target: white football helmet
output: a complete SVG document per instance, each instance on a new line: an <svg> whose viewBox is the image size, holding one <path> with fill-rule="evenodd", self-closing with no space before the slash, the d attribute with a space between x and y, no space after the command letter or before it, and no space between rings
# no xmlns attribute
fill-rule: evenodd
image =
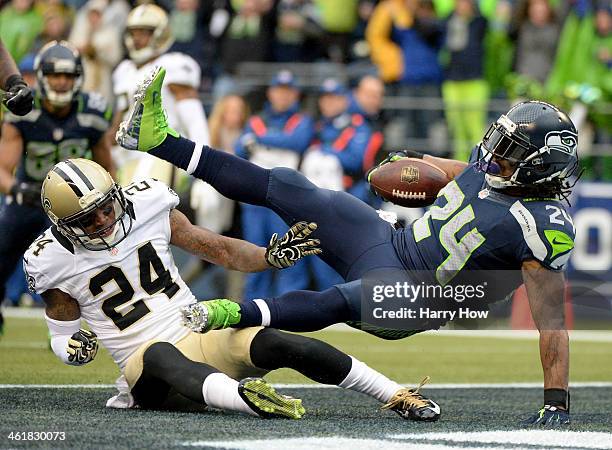
<svg viewBox="0 0 612 450"><path fill-rule="evenodd" d="M128 15L124 40L126 46L131 60L138 64L142 64L166 52L172 45L174 41L170 27L167 13L160 7L153 4L143 4L133 9ZM140 49L136 48L134 41L130 33L130 29L149 29L153 32L151 38L146 46Z"/></svg>
<svg viewBox="0 0 612 450"><path fill-rule="evenodd" d="M57 164L48 172L41 189L41 201L44 209L51 221L56 225L58 230L75 244L79 244L89 250L109 250L127 236L132 227L132 216L129 212L129 207L121 188L104 168L91 160L81 159L68 159ZM114 218L106 227L88 233L94 221L99 208L106 217L114 213Z"/></svg>

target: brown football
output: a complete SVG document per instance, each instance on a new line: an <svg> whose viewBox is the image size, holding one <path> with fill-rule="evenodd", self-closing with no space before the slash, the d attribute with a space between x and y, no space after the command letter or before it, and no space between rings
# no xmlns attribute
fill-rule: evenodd
<svg viewBox="0 0 612 450"><path fill-rule="evenodd" d="M373 189L384 199L398 205L408 207L421 207L431 205L436 198L439 191L450 181L446 173L433 164L421 159L403 158L396 161L385 164L373 172L370 178L370 183Z"/></svg>

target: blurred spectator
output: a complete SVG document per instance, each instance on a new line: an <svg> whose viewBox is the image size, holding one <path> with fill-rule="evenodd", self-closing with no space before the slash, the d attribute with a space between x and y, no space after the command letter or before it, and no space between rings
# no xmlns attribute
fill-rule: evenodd
<svg viewBox="0 0 612 450"><path fill-rule="evenodd" d="M371 143L372 135L372 130L363 116L358 113L350 113L349 108L348 90L335 79L326 79L322 84L320 97L318 102L321 117L317 124L317 138L320 143L319 149L325 154L335 155L339 161L344 175L343 186L346 191L363 200L367 200L369 191L365 182L364 175L371 166L366 165L366 154Z"/></svg>
<svg viewBox="0 0 612 450"><path fill-rule="evenodd" d="M486 125L487 104L489 96L488 85L483 76L484 50L484 40L487 28L487 21L480 13L475 0L456 0L454 9L446 22L446 36L445 49L448 53L448 58L446 70L446 80L443 84L442 90L447 121L453 138L453 158L462 161L467 161L474 145L480 141Z"/></svg>
<svg viewBox="0 0 612 450"><path fill-rule="evenodd" d="M200 0L175 0L174 7L170 12L169 17L172 33L175 41L170 50L180 52L190 56L203 68L211 63L206 60L206 53L207 27L205 23L204 10L201 6Z"/></svg>
<svg viewBox="0 0 612 450"><path fill-rule="evenodd" d="M219 45L219 57L221 74L216 80L213 89L215 100L231 92L236 92L234 77L238 63L246 61L269 61L275 26L275 13L270 2L266 0L235 0L231 5L238 4L234 9L235 13L231 18Z"/></svg>
<svg viewBox="0 0 612 450"><path fill-rule="evenodd" d="M22 58L18 66L18 68L23 77L26 82L30 87L35 88L37 83L36 74L34 68L35 57L36 57L35 53L29 53Z"/></svg>
<svg viewBox="0 0 612 450"><path fill-rule="evenodd" d="M277 62L288 62L307 61L312 59L319 53L311 48L314 46L307 45L308 41L312 42L313 39L322 37L322 29L320 23L321 19L318 10L311 0L280 0L277 10L277 21L273 53L274 60Z"/></svg>
<svg viewBox="0 0 612 450"><path fill-rule="evenodd" d="M442 78L442 70L438 62L438 52L442 43L443 25L436 19L432 3L425 0L382 0L375 8L367 28L366 34L370 47L372 60L378 67L381 78L388 83L392 83L395 95L411 97L439 97ZM408 111L407 117L413 129L408 135L423 139L429 137L429 127L439 119L439 114L431 108L419 108Z"/></svg>
<svg viewBox="0 0 612 450"><path fill-rule="evenodd" d="M318 9L321 19L321 24L324 31L323 44L327 58L334 62L347 62L350 53L351 39L358 24L358 0L313 0Z"/></svg>
<svg viewBox="0 0 612 450"><path fill-rule="evenodd" d="M524 0L517 9L517 19L513 35L516 40L515 70L518 74L541 83L545 82L553 65L559 37L560 27L554 10L548 0Z"/></svg>
<svg viewBox="0 0 612 450"><path fill-rule="evenodd" d="M593 10L582 2L576 2L564 24L554 67L547 84L547 92L561 94L571 117L578 129L581 143L581 162L587 169L586 176L594 178L612 180L612 156L605 154L591 154L591 144L594 139L605 139L603 132L611 133L612 116L606 108L612 100L612 62L611 7L609 2L605 3ZM592 126L592 122L600 126L599 137Z"/></svg>
<svg viewBox="0 0 612 450"><path fill-rule="evenodd" d="M373 166L377 160L383 159L381 153L384 143L383 129L385 124L381 112L383 104L385 89L384 84L380 78L372 75L368 75L361 78L357 86L349 96L349 103L348 112L351 114L360 114L365 118L372 131L372 138L364 156L364 161L363 166L369 168ZM368 203L373 204L369 200Z"/></svg>
<svg viewBox="0 0 612 450"><path fill-rule="evenodd" d="M6 5L0 12L0 37L17 64L27 53L31 52L34 43L36 39L42 31L44 26L43 16L34 6L34 0L12 0L10 4Z"/></svg>
<svg viewBox="0 0 612 450"><path fill-rule="evenodd" d="M250 113L249 108L244 99L238 95L228 95L219 100L214 106L209 118L210 144L213 147L230 153L234 153L234 146L237 140L240 136L248 118Z"/></svg>
<svg viewBox="0 0 612 450"><path fill-rule="evenodd" d="M369 191L363 175L367 169L364 165L365 158L372 136L371 130L362 115L349 112L349 92L337 79L328 78L322 83L319 100L320 119L316 122L316 133L314 142L304 157L301 168L305 176L317 186L333 190L344 190L365 201L369 199ZM342 282L341 276L319 258L311 258L307 261L311 268L319 291Z"/></svg>
<svg viewBox="0 0 612 450"><path fill-rule="evenodd" d="M236 144L236 154L266 168L283 167L297 168L302 154L311 142L314 134L313 122L310 117L300 112L300 93L295 76L290 72L285 70L279 72L273 79L267 91L267 101L264 110L250 118L241 137ZM247 274L244 298L259 298L276 295L289 290L303 289L308 286L308 276L305 264L302 260L292 268L281 271L269 271ZM242 229L244 239L261 246L265 247L273 233L284 233L288 228L280 217L267 208L244 204L242 211ZM277 281L273 281L273 274L277 275Z"/></svg>
<svg viewBox="0 0 612 450"><path fill-rule="evenodd" d="M116 27L105 23L103 19L104 10L107 5L107 0L89 0L84 7L85 14L80 14L76 19L70 35L69 41L77 47L83 56L83 61L85 77L84 82L84 89L101 93L106 98L112 101L114 97L112 83L112 71L122 58L122 52L121 37Z"/></svg>
<svg viewBox="0 0 612 450"><path fill-rule="evenodd" d="M73 20L72 11L62 5L46 7L43 16L44 24L43 29L35 44L35 50L39 49L47 43L53 41L60 41L65 40L68 36L69 30Z"/></svg>
<svg viewBox="0 0 612 450"><path fill-rule="evenodd" d="M494 13L488 17L489 23L489 29L486 37L485 46L485 77L489 84L490 91L493 96L505 96L504 90L507 76L511 71L514 52L514 47L509 36L509 32L513 11L513 7L512 0L497 0Z"/></svg>

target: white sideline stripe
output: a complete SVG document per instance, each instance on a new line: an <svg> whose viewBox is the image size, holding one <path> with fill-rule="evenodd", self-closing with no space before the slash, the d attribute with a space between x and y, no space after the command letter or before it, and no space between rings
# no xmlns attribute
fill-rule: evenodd
<svg viewBox="0 0 612 450"><path fill-rule="evenodd" d="M612 434L601 432L586 432L547 430L515 430L509 431L423 433L386 435L386 439L362 439L339 436L321 437L306 437L282 439L224 441L189 441L179 442L179 446L196 447L261 450L284 450L288 448L295 450L304 450L315 448L322 450L343 448L407 450L437 450L457 448L456 443L468 444L460 449L489 449L532 448L536 447L550 449L584 448L591 449L609 449L612 445Z"/></svg>
<svg viewBox="0 0 612 450"><path fill-rule="evenodd" d="M527 382L525 383L439 383L427 384L424 389L497 389L501 388L520 389L543 388L543 382ZM0 389L104 389L116 387L114 384L0 384ZM322 385L311 383L273 383L273 387L281 389L329 389L338 388L337 386L329 385ZM607 388L612 387L612 382L580 382L570 383L570 388ZM413 382L399 383L408 386L414 384Z"/></svg>
<svg viewBox="0 0 612 450"><path fill-rule="evenodd" d="M537 330L443 330L439 331L433 330L422 333L428 335L441 336L464 337L505 339L536 339L540 336ZM604 330L576 330L568 332L572 341L591 342L612 342L612 331ZM44 308L5 307L3 310L4 317L11 318L27 318L44 319ZM360 333L361 331L343 324L337 324L326 328L324 331L347 332Z"/></svg>

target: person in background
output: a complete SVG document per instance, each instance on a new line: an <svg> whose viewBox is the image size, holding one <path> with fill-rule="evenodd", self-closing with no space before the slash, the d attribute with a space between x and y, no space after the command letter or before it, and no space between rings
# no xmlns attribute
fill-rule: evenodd
<svg viewBox="0 0 612 450"><path fill-rule="evenodd" d="M320 17L320 22L324 33L322 39L322 43L325 54L323 56L332 61L338 63L345 63L349 61L353 34L357 27L359 22L358 9L358 0L314 0L314 3L318 9Z"/></svg>
<svg viewBox="0 0 612 450"><path fill-rule="evenodd" d="M480 141L486 124L487 105L489 97L488 85L484 78L484 58L485 54L484 41L487 29L487 21L480 13L476 0L457 0L453 11L446 23L446 37L445 48L448 53L448 59L446 69L446 79L443 84L442 91L445 107L446 118L453 138L453 156L456 160L467 161L474 145Z"/></svg>
<svg viewBox="0 0 612 450"><path fill-rule="evenodd" d="M267 91L267 102L263 111L250 117L242 135L235 145L235 151L237 155L265 168L286 167L297 169L302 155L312 141L314 134L313 120L307 115L300 112L300 91L296 78L292 72L283 69L274 76ZM275 281L272 270L246 275L245 296L253 296L257 298L272 292L284 292L291 289L304 289L308 284L307 270L302 262L289 269L281 272ZM287 228L278 215L268 209L251 205L242 205L242 228L244 239L258 245L265 245L271 233L283 233Z"/></svg>
<svg viewBox="0 0 612 450"><path fill-rule="evenodd" d="M382 109L385 91L385 86L383 82L379 77L372 75L366 75L360 79L356 87L349 95L349 104L348 111L352 114L359 114L363 116L372 130L371 144L364 156L364 167L372 167L376 162L380 162L384 145L384 138L383 129L385 124L385 120L382 116Z"/></svg>
<svg viewBox="0 0 612 450"><path fill-rule="evenodd" d="M105 99L98 94L81 92L83 69L78 51L68 43L55 41L42 48L36 58L34 67L38 82L38 92L33 110L23 117L8 113L3 124L0 142L0 193L5 195L0 208L0 289L0 302L4 297L5 283L14 270L17 263L32 240L49 225L41 204L40 191L42 182L49 169L57 162L73 156L94 159L111 171L113 170L108 142L104 135L108 128L112 112Z"/></svg>
<svg viewBox="0 0 612 450"><path fill-rule="evenodd" d="M117 110L114 120L114 129L118 128L119 122L127 117L129 106L136 92L136 83L148 74L154 66L163 66L168 74L164 88L164 98L167 102L168 118L181 133L202 144L209 144L208 128L205 112L198 92L201 82L201 72L199 64L186 54L168 51L174 42L167 13L158 6L151 4L143 4L133 9L128 16L124 40L129 56L121 62L113 72L113 87L117 102ZM188 177L182 172L177 171L170 165L164 163L160 164L152 158L140 156L120 163L123 152L115 151L114 156L122 169L118 176L124 184L138 177L151 176L165 182L182 195L188 186Z"/></svg>
<svg viewBox="0 0 612 450"><path fill-rule="evenodd" d="M318 9L312 0L280 0L277 9L277 22L273 50L273 58L275 62L288 62L309 61L316 56L318 45L309 45L314 38L318 39L322 37L323 31L320 24L321 18Z"/></svg>
<svg viewBox="0 0 612 450"><path fill-rule="evenodd" d="M520 3L516 11L516 21L510 36L516 40L515 62L514 69L518 74L540 83L545 83L553 65L559 40L560 26L555 11L548 0L527 0Z"/></svg>
<svg viewBox="0 0 612 450"><path fill-rule="evenodd" d="M114 68L120 61L123 55L120 33L116 26L104 22L104 10L108 5L106 0L89 0L84 7L84 14L78 14L68 40L77 47L83 56L83 62L85 74L83 86L85 90L98 92L110 101L114 99L112 83L112 72Z"/></svg>
<svg viewBox="0 0 612 450"><path fill-rule="evenodd" d="M0 11L0 37L4 43L4 45L15 61L18 64L25 55L32 51L32 47L43 29L44 25L43 16L39 10L35 8L33 0L13 0Z"/></svg>
<svg viewBox="0 0 612 450"><path fill-rule="evenodd" d="M383 0L375 7L366 31L366 37L370 46L372 62L376 65L384 82L391 85L394 95L412 97L439 97L442 78L442 70L438 61L438 53L442 44L443 26L436 17L432 2L425 0ZM409 110L401 117L402 125L407 126L405 133L407 139L418 138L420 144L424 144L423 140L428 139L431 126L439 120L439 113L431 108L418 107Z"/></svg>
<svg viewBox="0 0 612 450"><path fill-rule="evenodd" d="M216 79L213 88L213 95L215 100L237 90L235 76L238 65L242 62L261 62L270 60L276 15L269 0L245 0L241 1L230 1L232 15L229 19L218 44L219 75Z"/></svg>

